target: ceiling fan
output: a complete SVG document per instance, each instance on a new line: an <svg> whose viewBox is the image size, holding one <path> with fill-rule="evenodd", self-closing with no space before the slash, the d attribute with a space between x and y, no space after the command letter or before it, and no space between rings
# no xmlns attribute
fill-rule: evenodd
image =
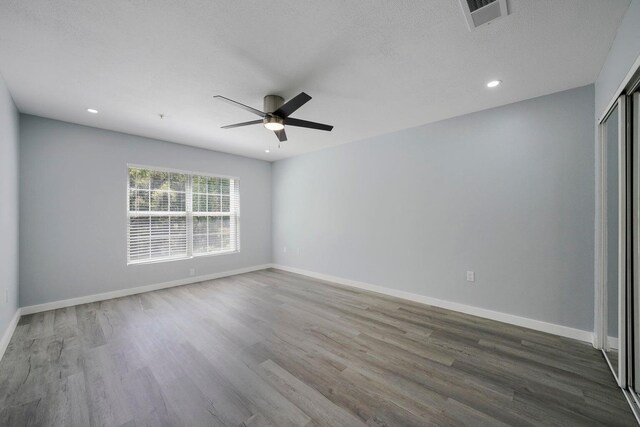
<svg viewBox="0 0 640 427"><path fill-rule="evenodd" d="M298 119L289 116L306 103L313 98L302 92L285 103L282 97L275 95L268 95L264 97L264 112L225 97L220 95L213 96L216 98L246 110L261 117L261 119L224 126L222 128L227 129L257 124L263 124L265 128L274 131L280 142L287 141L287 137L285 131L285 126L293 126L328 131L332 130L334 126Z"/></svg>

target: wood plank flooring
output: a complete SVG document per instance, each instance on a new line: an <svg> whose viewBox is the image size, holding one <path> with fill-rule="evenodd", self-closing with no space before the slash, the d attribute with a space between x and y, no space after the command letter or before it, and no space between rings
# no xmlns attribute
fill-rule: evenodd
<svg viewBox="0 0 640 427"><path fill-rule="evenodd" d="M518 327L344 287L276 270L265 270L231 277L22 317L0 366L0 426L339 426L514 425L519 426L636 425L632 415L601 354L589 345Z"/></svg>

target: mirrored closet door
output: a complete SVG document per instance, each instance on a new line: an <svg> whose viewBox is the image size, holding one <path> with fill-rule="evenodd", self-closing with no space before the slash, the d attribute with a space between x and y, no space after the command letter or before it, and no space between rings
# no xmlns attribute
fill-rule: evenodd
<svg viewBox="0 0 640 427"><path fill-rule="evenodd" d="M602 349L619 384L624 376L622 362L623 356L621 333L624 328L622 324L626 274L625 267L625 233L626 155L623 120L624 104L625 100L623 96L614 105L600 125L602 174L602 249L602 263L603 335Z"/></svg>
<svg viewBox="0 0 640 427"><path fill-rule="evenodd" d="M598 201L597 266L599 270L596 297L596 330L594 344L602 350L614 376L632 407L637 418L640 422L640 68L627 81L618 98L612 101L609 109L599 122Z"/></svg>
<svg viewBox="0 0 640 427"><path fill-rule="evenodd" d="M632 159L632 169L633 177L631 181L632 205L631 213L632 217L632 243L631 247L633 263L631 272L632 280L630 309L627 318L627 325L631 341L630 348L632 349L629 366L630 389L633 390L633 395L640 408L640 279L640 159L640 90L636 89L630 98L628 106L629 121L631 126L627 133L630 140L630 147Z"/></svg>

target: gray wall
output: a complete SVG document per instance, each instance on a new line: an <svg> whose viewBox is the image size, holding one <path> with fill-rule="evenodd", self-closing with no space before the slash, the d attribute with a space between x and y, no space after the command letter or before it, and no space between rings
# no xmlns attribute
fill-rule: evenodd
<svg viewBox="0 0 640 427"><path fill-rule="evenodd" d="M606 60L595 83L595 112L598 118L605 113L606 106L614 95L616 90L623 80L640 54L640 0L632 0L630 5L618 29L616 37L613 43Z"/></svg>
<svg viewBox="0 0 640 427"><path fill-rule="evenodd" d="M0 338L4 335L8 325L18 307L18 170L18 148L19 144L18 133L18 112L1 76L0 77L0 237ZM9 302L5 303L5 291L8 291Z"/></svg>
<svg viewBox="0 0 640 427"><path fill-rule="evenodd" d="M24 306L186 278L190 268L196 268L196 276L263 264L271 262L271 165L267 162L52 120L22 114L20 123L21 139L20 162L20 207L21 211L20 234L20 304ZM126 266L126 195L127 163L131 163L236 176L241 179L241 253L151 264Z"/></svg>
<svg viewBox="0 0 640 427"><path fill-rule="evenodd" d="M593 144L594 86L587 86L312 153L273 164L273 262L286 265L589 331L593 330L594 160ZM465 270L476 271L476 283L465 282Z"/></svg>

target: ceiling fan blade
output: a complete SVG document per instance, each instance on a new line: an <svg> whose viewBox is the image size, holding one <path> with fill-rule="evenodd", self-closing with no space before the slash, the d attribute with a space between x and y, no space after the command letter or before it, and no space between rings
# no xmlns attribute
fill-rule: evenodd
<svg viewBox="0 0 640 427"><path fill-rule="evenodd" d="M257 115L261 117L265 117L266 113L251 107L230 99L220 95L217 95L213 97L229 103Z"/></svg>
<svg viewBox="0 0 640 427"><path fill-rule="evenodd" d="M312 99L310 96L303 92L302 92L296 96L288 101L275 111L273 114L283 118L286 118L310 100Z"/></svg>
<svg viewBox="0 0 640 427"><path fill-rule="evenodd" d="M220 127L223 129L228 129L240 127L257 124L262 124L263 120L259 119L261 120L255 120L246 122L238 123L224 126Z"/></svg>
<svg viewBox="0 0 640 427"><path fill-rule="evenodd" d="M280 129L282 130L278 130L274 131L280 142L282 142L287 141L287 137L284 129Z"/></svg>
<svg viewBox="0 0 640 427"><path fill-rule="evenodd" d="M330 131L333 129L333 126L315 122L292 118L285 118L285 126L292 126L308 128L319 130Z"/></svg>

